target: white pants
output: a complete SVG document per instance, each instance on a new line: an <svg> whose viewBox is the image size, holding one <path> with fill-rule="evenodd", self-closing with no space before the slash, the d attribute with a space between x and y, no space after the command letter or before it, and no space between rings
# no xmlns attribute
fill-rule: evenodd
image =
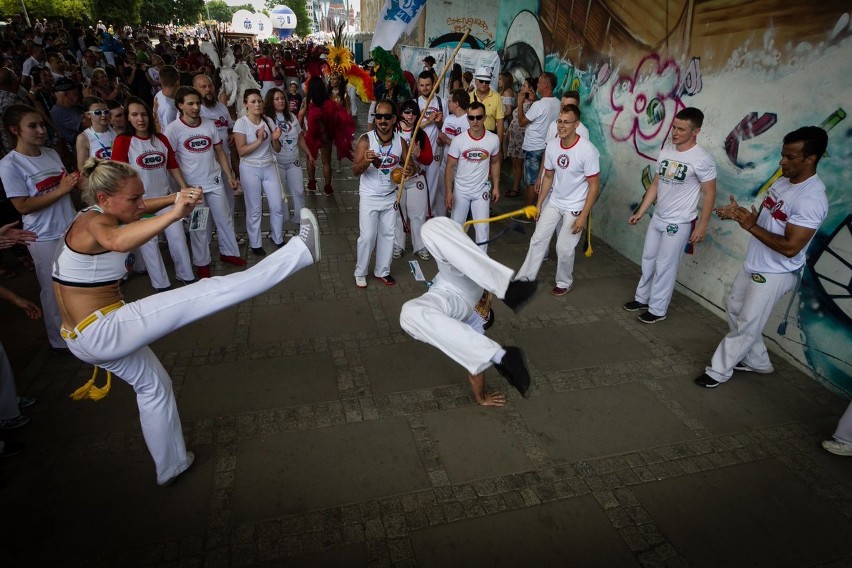
<svg viewBox="0 0 852 568"><path fill-rule="evenodd" d="M281 187L279 183L276 162L260 166L247 165L243 160L240 165L240 177L246 208L246 227L250 248L262 248L261 225L263 204L262 195L265 194L270 216L270 232L273 241L279 245L283 242L284 204Z"/></svg>
<svg viewBox="0 0 852 568"><path fill-rule="evenodd" d="M75 339L67 339L67 345L79 359L112 372L132 386L136 393L143 435L155 463L158 483L163 483L186 469L186 450L170 377L148 345L172 331L262 293L313 262L310 252L300 239L292 239L289 243L247 270L225 276L202 279L194 284L144 298L105 315L79 333Z"/></svg>
<svg viewBox="0 0 852 568"><path fill-rule="evenodd" d="M230 187L226 187L224 192L227 199L230 212L232 220L235 212L235 193ZM228 138L224 138L221 145L226 156L227 162L229 164L231 164L231 155L230 146L228 142Z"/></svg>
<svg viewBox="0 0 852 568"><path fill-rule="evenodd" d="M210 207L210 215L217 226L220 255L240 257L240 252L234 231L233 216L229 207L226 194L233 191L230 187L226 188L221 185L204 187L204 196L202 206ZM207 227L205 231L190 231L190 238L193 264L197 266L208 266L211 262L210 245L212 238L213 223L208 220ZM192 187L196 185L189 182Z"/></svg>
<svg viewBox="0 0 852 568"><path fill-rule="evenodd" d="M184 231L184 225L182 221L177 221L168 226L164 231L165 236L168 243L169 251L175 267L175 272L178 279L186 282L194 279L189 249ZM139 254L147 268L152 287L159 289L170 287L170 281L159 248L158 237L154 237L137 249ZM162 215L173 209L171 206L157 212L156 215Z"/></svg>
<svg viewBox="0 0 852 568"><path fill-rule="evenodd" d="M263 81L262 84L260 91L261 91L261 97L265 99L267 92L268 94L269 90L276 86L276 85L275 81Z"/></svg>
<svg viewBox="0 0 852 568"><path fill-rule="evenodd" d="M62 321L53 288L52 273L53 263L58 247L61 243L61 239L46 241L37 241L29 244L28 249L33 259L37 278L40 288L40 301L48 339L51 347L64 348L65 344L60 334L60 330Z"/></svg>
<svg viewBox="0 0 852 568"><path fill-rule="evenodd" d="M669 224L652 217L646 233L641 265L642 274L635 293L635 300L649 305L648 311L655 316L665 316L675 287L678 265L689 239L693 223Z"/></svg>
<svg viewBox="0 0 852 568"><path fill-rule="evenodd" d="M428 213L428 193L426 189L426 182L423 175L418 175L406 181L400 205L406 216L409 226L414 253L425 248L421 235L423 225L426 221ZM394 246L405 250L406 239L401 216L397 211L396 220Z"/></svg>
<svg viewBox="0 0 852 568"><path fill-rule="evenodd" d="M483 289L490 291L500 298L504 297L506 290L512 279L513 271L487 256L481 249L462 232L460 225L445 217L437 217L426 222L422 234L427 248L438 264L439 272L429 290L421 297L408 301L403 305L400 316L401 327L414 338L439 349L474 375L481 372L492 364L492 359L501 348L499 344L485 336L465 322L470 316L481 297Z"/></svg>
<svg viewBox="0 0 852 568"><path fill-rule="evenodd" d="M440 160L432 163L424 168L424 174L428 188L432 214L435 217L446 216L447 212L445 201L445 193L443 177L443 173L445 170L445 166L441 167L443 162Z"/></svg>
<svg viewBox="0 0 852 568"><path fill-rule="evenodd" d="M361 196L359 204L359 236L357 242L357 257L354 276L366 276L370 258L375 246L376 254L374 276L379 277L390 275L390 266L392 258L395 222L398 213L394 208L395 194L382 197L375 197Z"/></svg>
<svg viewBox="0 0 852 568"><path fill-rule="evenodd" d="M20 415L20 412L17 400L17 394L14 376L9 360L2 343L0 343L0 420L6 420L14 418Z"/></svg>
<svg viewBox="0 0 852 568"><path fill-rule="evenodd" d="M453 207L451 213L451 218L456 222L462 225L467 219L469 211L473 220L485 219L489 217L491 194L489 190L484 189L476 194L455 190L453 193ZM483 252L487 252L488 246L486 242L489 238L490 232L490 227L488 223L479 223L473 225L476 243L484 243L479 245Z"/></svg>
<svg viewBox="0 0 852 568"><path fill-rule="evenodd" d="M579 211L563 211L548 203L542 210L533 235L530 242L530 247L524 262L517 275L516 279L531 281L536 279L544 258L547 253L553 233L558 229L556 249L558 258L556 276L556 286L561 288L570 289L573 284L573 271L576 248L584 232L572 233L573 225Z"/></svg>
<svg viewBox="0 0 852 568"><path fill-rule="evenodd" d="M762 338L762 331L766 324L775 303L796 285L796 273L769 274L765 273L757 274L747 273L742 267L734 280L726 304L727 317L730 331L723 339L712 356L711 363L705 370L706 374L718 382L724 382L731 378L734 366L741 362L757 371L768 373L774 371Z"/></svg>
<svg viewBox="0 0 852 568"><path fill-rule="evenodd" d="M292 162L278 162L279 173L282 181L285 185L290 197L290 204L294 211L290 217L289 212L285 212L285 216L298 224L301 220L300 212L305 203L304 190L304 177L300 161L297 160Z"/></svg>
<svg viewBox="0 0 852 568"><path fill-rule="evenodd" d="M852 444L852 402L850 404L839 422L833 437L836 441L848 444Z"/></svg>

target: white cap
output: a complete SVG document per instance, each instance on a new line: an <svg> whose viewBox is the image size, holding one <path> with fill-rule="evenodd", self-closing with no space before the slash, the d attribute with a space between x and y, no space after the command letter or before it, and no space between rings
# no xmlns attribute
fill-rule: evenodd
<svg viewBox="0 0 852 568"><path fill-rule="evenodd" d="M490 82L492 79L492 67L482 66L477 68L473 78Z"/></svg>

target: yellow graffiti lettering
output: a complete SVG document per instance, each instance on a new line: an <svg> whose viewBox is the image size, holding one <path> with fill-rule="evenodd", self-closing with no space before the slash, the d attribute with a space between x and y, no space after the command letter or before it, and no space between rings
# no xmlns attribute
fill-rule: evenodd
<svg viewBox="0 0 852 568"><path fill-rule="evenodd" d="M452 31L458 33L462 33L475 25L481 28L484 35L493 40L493 34L489 32L488 24L479 18L465 17L461 17L459 18L447 18L447 25L451 27Z"/></svg>

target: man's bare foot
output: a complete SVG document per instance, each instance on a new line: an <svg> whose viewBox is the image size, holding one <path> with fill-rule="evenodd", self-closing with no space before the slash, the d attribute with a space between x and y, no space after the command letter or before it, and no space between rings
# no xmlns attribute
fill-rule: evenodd
<svg viewBox="0 0 852 568"><path fill-rule="evenodd" d="M485 394L485 383L484 374L481 373L476 375L469 375L469 380L471 384L474 396L477 403L482 406L492 406L501 407L505 405L506 401L505 395L498 391L496 392Z"/></svg>

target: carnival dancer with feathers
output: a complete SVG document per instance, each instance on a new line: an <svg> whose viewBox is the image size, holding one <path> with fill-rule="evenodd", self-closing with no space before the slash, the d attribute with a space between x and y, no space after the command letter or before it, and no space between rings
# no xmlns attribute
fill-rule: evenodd
<svg viewBox="0 0 852 568"><path fill-rule="evenodd" d="M307 94L299 115L301 119L306 121L306 141L311 155L315 161L318 151L322 154L324 184L324 192L327 196L333 193L331 159L332 144L337 148L338 156L352 160L352 151L351 147L355 129L354 121L345 108L330 98L323 80L319 77L312 77L308 82ZM317 188L315 167L309 160L308 167L309 180L307 189L315 192Z"/></svg>

